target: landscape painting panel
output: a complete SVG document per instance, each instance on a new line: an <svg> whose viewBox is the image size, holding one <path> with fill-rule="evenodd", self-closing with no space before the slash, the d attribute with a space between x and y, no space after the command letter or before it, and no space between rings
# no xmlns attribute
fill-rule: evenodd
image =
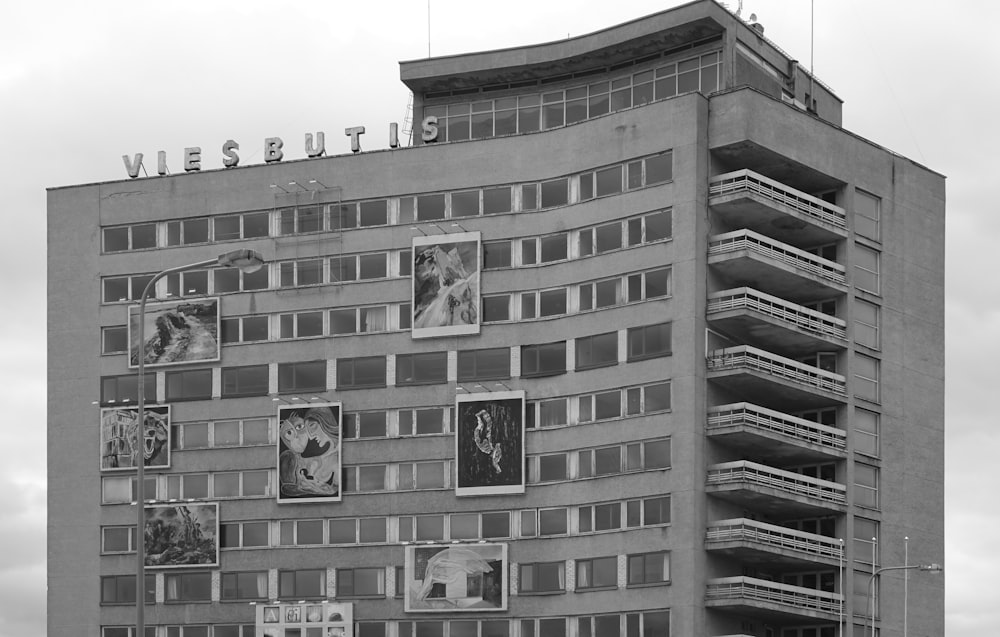
<svg viewBox="0 0 1000 637"><path fill-rule="evenodd" d="M102 408L100 423L100 446L101 450L100 467L101 471L128 470L135 470L138 445L138 409L134 407ZM144 424L141 428L143 439L142 447L145 469L161 469L170 467L170 407L165 405L159 406L145 406L143 416Z"/></svg>
<svg viewBox="0 0 1000 637"><path fill-rule="evenodd" d="M501 611L507 610L507 544L480 544L452 545L407 546L405 557L404 612L464 612Z"/></svg>
<svg viewBox="0 0 1000 637"><path fill-rule="evenodd" d="M413 338L468 334L478 334L480 330L480 285L481 237L478 231L443 235L414 238L412 248L413 257L412 272L412 327L411 334Z"/></svg>
<svg viewBox="0 0 1000 637"><path fill-rule="evenodd" d="M456 448L457 470L456 496L525 493L524 453L525 427L525 391L509 391L459 395L456 400Z"/></svg>
<svg viewBox="0 0 1000 637"><path fill-rule="evenodd" d="M277 444L277 466L279 487L277 497L278 503L327 502L339 501L343 498L340 481L341 471L341 423L342 409L340 403L315 403L307 406L281 406L278 410L279 434Z"/></svg>
<svg viewBox="0 0 1000 637"><path fill-rule="evenodd" d="M160 366L185 363L218 361L220 357L219 340L220 322L218 297L191 300L151 303L146 305L144 335L145 343L141 350L145 353L145 364L149 366ZM138 306L130 306L128 310L129 367L137 367L139 354L138 333L139 323Z"/></svg>
<svg viewBox="0 0 1000 637"><path fill-rule="evenodd" d="M145 525L144 534L146 566L153 568L180 568L196 566L219 566L219 546L218 503L202 503L197 504L155 505L145 507Z"/></svg>

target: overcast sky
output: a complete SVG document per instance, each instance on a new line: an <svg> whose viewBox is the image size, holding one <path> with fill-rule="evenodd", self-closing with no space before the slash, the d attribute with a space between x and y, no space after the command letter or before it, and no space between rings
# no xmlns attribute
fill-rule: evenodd
<svg viewBox="0 0 1000 637"><path fill-rule="evenodd" d="M303 133L325 131L328 154L349 153L344 127L365 125L364 149L386 148L388 122L403 122L408 93L398 79L398 61L428 56L427 4L424 0L348 2L174 1L158 2L11 1L4 4L4 35L0 42L0 180L6 200L0 259L6 327L0 331L0 400L15 411L0 433L0 547L0 637L44 634L45 564L45 187L126 178L121 155L143 152L153 172L157 150L166 150L170 169L179 173L183 147L202 146L205 169L221 167L221 145L228 139L239 140L242 165L262 163L263 138L278 135L286 141L287 159L303 158ZM983 268L1000 234L994 191L999 177L996 70L1000 63L995 25L1000 23L1000 4L981 2L815 0L815 71L844 101L844 127L947 175L947 555L914 556L914 560L942 561L947 573L947 632L965 637L994 637L1000 625L1000 606L992 576L1000 572L1000 508L986 468L996 467L1000 430L989 399L1000 376L1000 284ZM580 35L681 4L677 1L573 2L432 0L430 45L433 56L516 46ZM806 0L744 0L743 16L755 13L773 41L808 68L810 61L810 2ZM81 404L81 426L97 426L98 408Z"/></svg>

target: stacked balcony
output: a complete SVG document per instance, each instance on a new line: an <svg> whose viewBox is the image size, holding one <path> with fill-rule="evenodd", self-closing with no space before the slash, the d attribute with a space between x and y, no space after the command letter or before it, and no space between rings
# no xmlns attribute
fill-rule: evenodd
<svg viewBox="0 0 1000 637"><path fill-rule="evenodd" d="M836 567L842 558L843 546L839 540L744 518L710 521L706 536L706 549L738 559L742 564L756 567L771 566L782 568L812 568L818 563Z"/></svg>
<svg viewBox="0 0 1000 637"><path fill-rule="evenodd" d="M783 584L767 580L744 576L710 579L707 583L706 606L738 612L744 616L761 618L775 623L801 621L804 616L823 621L838 621L844 601L842 595L819 590Z"/></svg>
<svg viewBox="0 0 1000 637"><path fill-rule="evenodd" d="M740 395L751 396L769 396L769 404L791 411L840 404L846 401L846 377L748 345L741 345L709 351L707 363L709 379Z"/></svg>
<svg viewBox="0 0 1000 637"><path fill-rule="evenodd" d="M707 492L743 508L757 511L772 519L781 519L827 515L846 512L847 499L845 486L839 483L820 479L750 461L740 460L708 466Z"/></svg>
<svg viewBox="0 0 1000 637"><path fill-rule="evenodd" d="M706 431L709 437L728 447L740 450L743 455L757 457L767 457L782 463L802 463L827 461L846 457L846 433L841 429L835 428L746 402L740 402L709 407L706 425Z"/></svg>

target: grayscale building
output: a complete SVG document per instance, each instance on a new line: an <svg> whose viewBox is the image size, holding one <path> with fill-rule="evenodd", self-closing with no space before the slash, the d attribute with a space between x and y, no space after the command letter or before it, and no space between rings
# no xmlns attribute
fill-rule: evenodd
<svg viewBox="0 0 1000 637"><path fill-rule="evenodd" d="M308 159L283 159L276 142L262 164L202 170L192 152L182 173L49 189L48 618L50 636L132 637L136 620L135 441L142 430L145 467L146 634L155 637L668 637L861 637L872 612L881 636L943 634L943 578L900 568L943 559L944 177L841 128L842 100L750 25L711 0L700 0L584 36L533 46L402 62L401 79L413 93L413 143L403 147L325 157L320 137L307 139ZM153 274L241 249L257 250L268 262L256 272L220 267L177 272L156 282L141 348L127 318ZM137 362L145 356L147 416L137 422Z"/></svg>

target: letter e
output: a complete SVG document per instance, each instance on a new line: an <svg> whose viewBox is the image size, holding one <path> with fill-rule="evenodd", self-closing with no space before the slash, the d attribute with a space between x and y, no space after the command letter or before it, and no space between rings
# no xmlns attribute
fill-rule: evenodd
<svg viewBox="0 0 1000 637"><path fill-rule="evenodd" d="M184 170L187 172L196 171L200 171L201 167L201 147L190 147L184 149Z"/></svg>

